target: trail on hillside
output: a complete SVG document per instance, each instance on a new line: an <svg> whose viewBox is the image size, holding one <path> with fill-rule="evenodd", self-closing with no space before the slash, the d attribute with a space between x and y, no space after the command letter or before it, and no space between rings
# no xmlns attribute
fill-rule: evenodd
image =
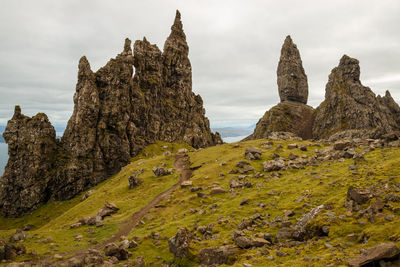
<svg viewBox="0 0 400 267"><path fill-rule="evenodd" d="M177 188L181 185L183 181L187 180L192 176L192 171L190 168L190 159L188 155L183 153L178 153L174 155L175 159L174 165L175 169L180 175L179 181L165 191L156 196L155 198L140 210L132 215L130 219L122 223L117 233L110 238L103 242L97 245L91 246L91 247L79 250L60 253L58 254L65 257L64 261L65 261L72 257L81 255L85 253L90 249L94 249L101 250L107 245L114 242L118 241L121 237L129 234L132 230L142 219L148 212L163 200ZM32 263L41 265L41 263L49 263L49 259L51 262L52 256L47 257L30 261Z"/></svg>
<svg viewBox="0 0 400 267"><path fill-rule="evenodd" d="M102 249L108 244L119 240L122 236L126 236L142 219L148 212L158 204L167 196L171 193L178 187L181 185L183 181L187 180L191 177L192 173L190 169L190 160L188 154L177 153L175 156L175 161L174 166L176 171L180 174L180 178L178 182L171 187L165 191L156 196L153 200L140 210L132 215L130 219L122 224L122 227L120 227L119 231L110 238L102 243L95 246L91 248L98 249Z"/></svg>

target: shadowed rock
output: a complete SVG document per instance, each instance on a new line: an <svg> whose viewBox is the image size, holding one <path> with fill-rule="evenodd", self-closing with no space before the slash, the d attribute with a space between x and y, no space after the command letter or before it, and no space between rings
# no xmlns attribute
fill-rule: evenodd
<svg viewBox="0 0 400 267"><path fill-rule="evenodd" d="M192 93L192 70L188 55L188 47L179 11L177 11L171 32L165 43L163 52L146 40L135 42L133 55L130 39L125 39L123 51L96 72L92 71L86 57L82 57L79 62L78 79L74 96L74 110L61 141L56 140L54 129L44 114L40 113L32 118L22 115L18 106L13 117L9 122L4 135L6 141L9 145L9 162L0 183L0 214L7 216L20 216L28 213L49 200L67 200L118 172L121 168L130 162L130 158L138 154L143 147L158 140L172 142L183 140L195 148L204 147L223 143L220 136L211 132L208 119L206 118L201 97Z"/></svg>

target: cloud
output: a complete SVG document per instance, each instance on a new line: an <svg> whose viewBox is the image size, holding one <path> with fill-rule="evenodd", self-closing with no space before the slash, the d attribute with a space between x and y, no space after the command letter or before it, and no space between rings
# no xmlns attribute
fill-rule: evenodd
<svg viewBox="0 0 400 267"><path fill-rule="evenodd" d="M129 0L111 1L102 0L96 1L4 0L0 12L0 33L2 37L0 44L0 124L5 123L12 115L14 105L20 104L24 113L30 115L45 111L54 124L65 124L72 112L72 98L75 90L78 60L83 54L88 57L93 70L97 70L122 50L124 38L141 39L145 36L161 48L170 31L176 8L181 11L185 30L190 49L189 54L193 70L193 91L202 96L212 126L243 125L256 123L266 110L279 101L276 80L276 72L281 46L286 35L290 34L299 48L309 83L309 104L315 107L323 100L329 73L338 63L341 56L347 54L360 60L362 82L379 95L389 89L396 101L400 100L400 36L397 29L400 24L400 2L395 0L379 1L280 1L223 1L167 0L133 1Z"/></svg>

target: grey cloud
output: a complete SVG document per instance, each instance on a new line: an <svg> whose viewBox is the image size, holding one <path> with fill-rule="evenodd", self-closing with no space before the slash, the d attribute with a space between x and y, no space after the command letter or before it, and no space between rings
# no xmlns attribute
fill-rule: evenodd
<svg viewBox="0 0 400 267"><path fill-rule="evenodd" d="M12 116L14 104L20 104L24 113L31 115L41 112L46 112L54 124L65 124L72 112L72 99L75 89L78 60L82 55L86 55L94 72L122 50L124 38L141 39L145 36L161 49L169 33L176 8L181 11L190 51L193 73L193 90L202 96L212 126L220 126L253 124L271 107L279 101L276 80L276 72L281 46L286 35L290 34L299 48L309 83L309 104L315 107L323 100L329 73L338 63L341 56L347 54L360 60L363 84L370 87L377 94L384 94L388 88L396 101L400 100L400 37L398 33L400 2L396 0L378 1L316 1L241 1L237 0L227 1L164 0L136 1L129 0L111 1L102 0L96 1L4 0L0 12L0 59L0 124L4 123Z"/></svg>

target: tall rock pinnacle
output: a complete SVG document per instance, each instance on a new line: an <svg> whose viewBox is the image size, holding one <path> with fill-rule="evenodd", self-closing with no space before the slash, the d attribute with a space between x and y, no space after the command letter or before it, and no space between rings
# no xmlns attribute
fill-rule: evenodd
<svg viewBox="0 0 400 267"><path fill-rule="evenodd" d="M303 68L301 59L299 51L297 48L296 44L294 44L290 36L287 36L282 47L280 60L278 65L277 74L277 81L280 98L281 102L289 100L290 101L299 102L305 104L307 103L308 95L308 88L307 77Z"/></svg>
<svg viewBox="0 0 400 267"><path fill-rule="evenodd" d="M7 216L20 216L30 212L49 200L66 200L95 185L118 171L129 162L131 158L139 153L143 147L157 141L175 142L183 140L195 148L204 147L222 143L220 136L211 132L208 119L206 118L201 97L192 93L192 72L188 53L189 49L187 44L179 11L177 11L171 32L165 43L163 52L145 39L135 42L133 55L130 39L125 39L123 51L96 72L92 71L86 56L80 59L78 69L78 79L74 96L74 110L61 140L56 139L54 130L45 114L41 113L31 118L23 115L20 108L16 106L14 115L8 123L4 136L9 148L10 160L0 181L0 214ZM133 66L136 70L134 77Z"/></svg>

